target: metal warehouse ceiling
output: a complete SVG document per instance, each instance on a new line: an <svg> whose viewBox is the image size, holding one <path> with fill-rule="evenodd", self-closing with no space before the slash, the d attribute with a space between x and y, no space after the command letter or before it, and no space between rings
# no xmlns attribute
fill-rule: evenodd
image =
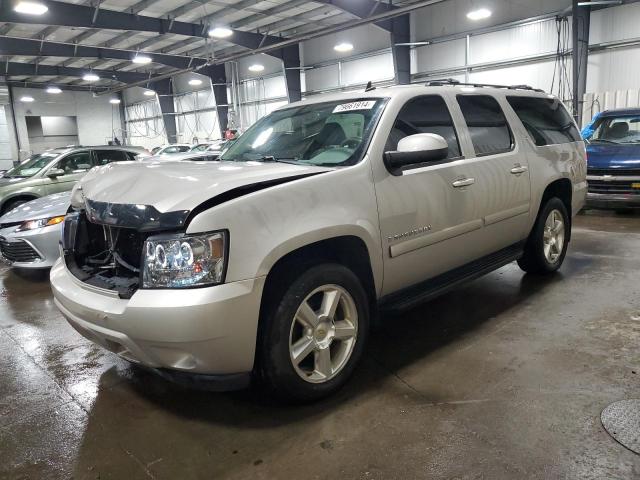
<svg viewBox="0 0 640 480"><path fill-rule="evenodd" d="M101 2L93 1L73 2L46 2L50 12L55 11L58 3L81 5L94 9L94 18L99 18L104 11L112 11L202 25L203 29L218 25L227 26L242 32L250 32L285 38L321 28L336 25L357 17L327 2L313 2L297 0L239 0L186 0L108 0ZM155 32L127 31L92 27L89 21L86 27L52 26L34 24L6 22L0 25L0 40L27 39L76 45L101 47L129 51L132 56L137 51L160 53L209 59L248 50L224 39L187 36L172 33L160 34ZM78 52L75 56L30 55L16 56L3 55L2 59L7 66L5 73L13 73L15 64L22 64L17 73L27 69L35 70L33 75L8 75L10 80L78 85L88 85L76 76L50 76L51 68L45 76L36 75L49 66L144 73L168 73L178 68L156 63L142 66L133 63L129 60L82 58ZM107 86L114 82L110 79L102 79L93 86ZM414 1L405 1L393 5L399 6L409 4ZM30 16L28 21L33 22L38 20ZM3 14L2 21L8 17ZM0 44L0 53L4 53Z"/></svg>
<svg viewBox="0 0 640 480"><path fill-rule="evenodd" d="M47 4L49 11L41 16L16 14L13 9L18 0L0 0L0 59L4 64L0 73L12 82L63 84L86 88L103 88L144 81L153 75L164 75L201 65L207 62L278 43L282 39L295 38L340 25L345 25L395 9L421 9L428 4L429 17L416 17L412 39L423 40L422 31L428 28L432 35L447 35L443 19L455 19L457 30L474 28L464 16L479 3L475 0L317 0L313 1L287 0L35 0ZM482 3L491 7L495 14L492 20L496 24L550 13L571 5L569 0L487 0ZM217 26L233 28L233 35L226 39L208 37L208 29ZM153 55L153 63L142 65L131 61L138 51ZM100 73L101 80L89 83L81 79L83 73L92 69ZM593 6L604 3L630 3L637 0L619 0L615 2L593 2ZM391 29L378 23L385 31Z"/></svg>

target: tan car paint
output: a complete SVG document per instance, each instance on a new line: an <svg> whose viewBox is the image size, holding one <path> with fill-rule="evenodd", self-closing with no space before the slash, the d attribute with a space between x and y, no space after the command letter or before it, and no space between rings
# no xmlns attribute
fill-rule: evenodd
<svg viewBox="0 0 640 480"><path fill-rule="evenodd" d="M230 234L226 284L194 290L138 290L130 300L119 299L113 292L99 290L75 279L60 261L52 270L51 279L56 302L72 325L93 340L109 347L108 339L137 352L137 360L152 366L211 374L245 372L253 368L259 313L265 277L280 258L301 247L338 236L353 236L362 240L368 251L377 294L379 298L526 239L533 225L546 187L556 179L567 178L573 186L573 215L582 207L586 193L586 156L583 142L537 148L505 99L505 94L547 97L541 92L483 88L477 91L497 98L516 136L513 150L504 154L476 157L454 95L465 92L458 87L427 87L416 85L370 91L318 96L304 103L361 98L389 98L363 161L353 166L333 169L268 163L253 165L235 165L231 162L193 167L168 163L155 166L155 172L138 165L110 166L91 173L81 183L83 196L91 200L152 205L161 211L195 209L214 196L256 182L316 173L310 176L249 193L212 206L197 214L188 225L187 234L227 229ZM397 114L407 100L423 94L442 95L448 103L459 137L463 158L447 163L408 170L398 177L389 173L383 163L384 146ZM473 183L456 189L453 183L473 178ZM73 195L78 207L82 206L80 195Z"/></svg>

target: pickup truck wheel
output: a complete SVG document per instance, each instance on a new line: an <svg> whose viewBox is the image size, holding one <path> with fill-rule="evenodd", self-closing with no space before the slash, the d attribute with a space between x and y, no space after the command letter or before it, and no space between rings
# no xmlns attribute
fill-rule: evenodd
<svg viewBox="0 0 640 480"><path fill-rule="evenodd" d="M266 318L260 362L263 380L273 393L284 399L298 401L312 401L330 394L342 386L353 371L362 354L369 327L369 303L365 292L359 280L351 270L336 264L322 264L311 268L293 281L286 290L279 303Z"/></svg>
<svg viewBox="0 0 640 480"><path fill-rule="evenodd" d="M562 264L565 257L568 244L567 240L571 226L570 220L564 203L556 196L547 201L540 213L525 246L523 255L518 261L520 268L528 273L548 274L556 271Z"/></svg>

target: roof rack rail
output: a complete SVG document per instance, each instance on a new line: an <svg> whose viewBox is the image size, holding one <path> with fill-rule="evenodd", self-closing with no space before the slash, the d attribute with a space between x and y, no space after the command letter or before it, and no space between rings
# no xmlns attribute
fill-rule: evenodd
<svg viewBox="0 0 640 480"><path fill-rule="evenodd" d="M426 83L426 86L442 86L446 85L459 86L484 87L495 88L501 88L513 90L527 90L544 93L544 90L532 87L528 85L503 85L493 84L475 83L471 83L461 82L452 78L448 78L444 79L432 80Z"/></svg>

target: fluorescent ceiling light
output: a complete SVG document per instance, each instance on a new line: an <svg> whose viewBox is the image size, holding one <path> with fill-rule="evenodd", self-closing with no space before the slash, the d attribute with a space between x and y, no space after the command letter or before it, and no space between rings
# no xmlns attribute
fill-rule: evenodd
<svg viewBox="0 0 640 480"><path fill-rule="evenodd" d="M144 55L137 54L137 55L133 57L132 62L138 64L148 64L152 62L152 58L148 56Z"/></svg>
<svg viewBox="0 0 640 480"><path fill-rule="evenodd" d="M480 8L480 9L472 11L468 13L467 12L467 17L471 20L479 20L488 18L492 15L491 11L485 8Z"/></svg>
<svg viewBox="0 0 640 480"><path fill-rule="evenodd" d="M89 82L94 82L100 80L100 77L97 75L93 73L88 73L83 76L83 80Z"/></svg>
<svg viewBox="0 0 640 480"><path fill-rule="evenodd" d="M34 98L30 96L26 95L24 97L23 95L20 99L21 102L33 102L34 100Z"/></svg>
<svg viewBox="0 0 640 480"><path fill-rule="evenodd" d="M230 29L225 27L217 27L210 29L208 33L210 37L219 38L226 38L230 37L233 33L234 32Z"/></svg>
<svg viewBox="0 0 640 480"><path fill-rule="evenodd" d="M145 90L144 93L145 96L155 96L156 92L152 90Z"/></svg>
<svg viewBox="0 0 640 480"><path fill-rule="evenodd" d="M14 11L20 13L24 14L37 15L42 15L48 11L48 7L42 3L29 1L21 1L14 7Z"/></svg>
<svg viewBox="0 0 640 480"><path fill-rule="evenodd" d="M113 98L108 101L112 104L119 104L121 103L120 99L114 98Z"/></svg>
<svg viewBox="0 0 640 480"><path fill-rule="evenodd" d="M189 85L194 86L198 86L202 84L202 80L195 78L193 78L188 81L188 83Z"/></svg>
<svg viewBox="0 0 640 480"><path fill-rule="evenodd" d="M260 72L264 71L265 68L264 65L260 64L253 64L248 67L248 69L249 71L254 72Z"/></svg>
<svg viewBox="0 0 640 480"><path fill-rule="evenodd" d="M54 86L51 86L46 89L47 94L48 93L53 94L58 94L62 92L63 91L59 88Z"/></svg>
<svg viewBox="0 0 640 480"><path fill-rule="evenodd" d="M334 50L341 53L352 51L354 47L351 43L346 42L342 42L334 46Z"/></svg>

